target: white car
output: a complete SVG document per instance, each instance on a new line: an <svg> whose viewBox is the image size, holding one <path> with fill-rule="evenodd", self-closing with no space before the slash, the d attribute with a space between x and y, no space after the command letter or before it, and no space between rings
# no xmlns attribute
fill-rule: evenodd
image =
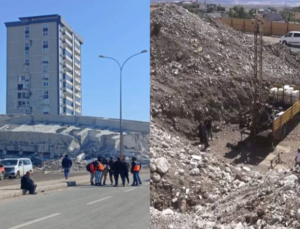
<svg viewBox="0 0 300 229"><path fill-rule="evenodd" d="M300 31L290 31L289 33L284 36L283 35L280 39L280 43L287 45L300 46Z"/></svg>
<svg viewBox="0 0 300 229"><path fill-rule="evenodd" d="M5 159L4 159L0 162L4 165L5 171L5 177L10 177L19 178L26 174L28 171L32 173L33 171L33 166L31 160L27 158L7 158Z"/></svg>

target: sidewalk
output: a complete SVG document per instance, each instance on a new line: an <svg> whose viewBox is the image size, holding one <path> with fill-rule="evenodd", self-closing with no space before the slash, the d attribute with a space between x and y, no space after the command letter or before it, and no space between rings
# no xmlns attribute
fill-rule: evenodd
<svg viewBox="0 0 300 229"><path fill-rule="evenodd" d="M82 184L88 184L90 180L90 175L85 175L87 176L82 176L74 177L70 178L67 182L65 179L61 179L51 180L41 182L37 182L37 188L36 192L39 193L52 190L70 187ZM20 183L19 185L15 185L0 187L0 200L2 199L15 197L20 196L22 195L22 191L20 188Z"/></svg>

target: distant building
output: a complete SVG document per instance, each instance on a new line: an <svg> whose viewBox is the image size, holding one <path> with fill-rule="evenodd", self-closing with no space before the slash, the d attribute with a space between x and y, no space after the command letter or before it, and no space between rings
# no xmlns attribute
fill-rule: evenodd
<svg viewBox="0 0 300 229"><path fill-rule="evenodd" d="M56 14L51 15L28 17L21 17L18 21L5 23L7 30L7 95L6 110L7 114L41 114L64 115L82 115L81 106L81 47L83 40L67 23L61 16Z"/></svg>
<svg viewBox="0 0 300 229"><path fill-rule="evenodd" d="M281 15L277 13L269 12L270 13L265 13L263 16L264 19L270 21L283 21L283 19Z"/></svg>

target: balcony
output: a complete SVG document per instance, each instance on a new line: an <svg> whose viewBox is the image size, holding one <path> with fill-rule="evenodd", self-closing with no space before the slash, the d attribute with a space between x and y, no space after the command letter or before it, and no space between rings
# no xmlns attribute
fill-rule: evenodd
<svg viewBox="0 0 300 229"><path fill-rule="evenodd" d="M75 73L79 76L81 76L81 75L80 71L76 70L75 69Z"/></svg>
<svg viewBox="0 0 300 229"><path fill-rule="evenodd" d="M64 36L65 36L72 40L73 38L73 37L66 29L64 32Z"/></svg>
<svg viewBox="0 0 300 229"><path fill-rule="evenodd" d="M79 77L75 77L75 81L80 84L81 84L81 79Z"/></svg>
<svg viewBox="0 0 300 229"><path fill-rule="evenodd" d="M68 104L64 104L64 106L71 110L75 109L72 107L74 106L72 106Z"/></svg>
<svg viewBox="0 0 300 229"><path fill-rule="evenodd" d="M71 65L65 62L64 65L64 67L66 70L73 71L73 69Z"/></svg>
<svg viewBox="0 0 300 229"><path fill-rule="evenodd" d="M73 63L72 57L71 59L68 55L64 55L64 59L70 61L68 62Z"/></svg>
<svg viewBox="0 0 300 229"><path fill-rule="evenodd" d="M72 96L73 95L73 91L70 89L65 87L64 90L64 91L66 94L66 96L71 95Z"/></svg>
<svg viewBox="0 0 300 229"><path fill-rule="evenodd" d="M66 45L65 50L68 51L71 55L73 53L71 49L69 49Z"/></svg>
<svg viewBox="0 0 300 229"><path fill-rule="evenodd" d="M81 106L81 102L76 100L75 103L79 106Z"/></svg>
<svg viewBox="0 0 300 229"><path fill-rule="evenodd" d="M79 46L80 46L80 44L77 39L75 39L75 43Z"/></svg>
<svg viewBox="0 0 300 229"><path fill-rule="evenodd" d="M73 78L73 76L70 72L66 71L65 74L72 78Z"/></svg>
<svg viewBox="0 0 300 229"><path fill-rule="evenodd" d="M80 48L79 50L76 46L75 49L75 50L79 55L81 53Z"/></svg>
<svg viewBox="0 0 300 229"><path fill-rule="evenodd" d="M72 44L69 40L65 39L63 42L64 46L66 47L68 44L68 47L72 48L73 45ZM71 51L71 53L72 53L72 52Z"/></svg>
<svg viewBox="0 0 300 229"><path fill-rule="evenodd" d="M75 109L76 112L81 113L81 108L77 107Z"/></svg>
<svg viewBox="0 0 300 229"><path fill-rule="evenodd" d="M77 92L75 94L76 97L81 99L81 93Z"/></svg>
<svg viewBox="0 0 300 229"><path fill-rule="evenodd" d="M81 61L81 59L79 55L75 55L75 58L79 61Z"/></svg>
<svg viewBox="0 0 300 229"><path fill-rule="evenodd" d="M81 92L79 91L81 91L81 87L77 85L75 85L76 92L77 91Z"/></svg>
<svg viewBox="0 0 300 229"><path fill-rule="evenodd" d="M80 64L79 64L75 62L75 66L80 69L81 68Z"/></svg>

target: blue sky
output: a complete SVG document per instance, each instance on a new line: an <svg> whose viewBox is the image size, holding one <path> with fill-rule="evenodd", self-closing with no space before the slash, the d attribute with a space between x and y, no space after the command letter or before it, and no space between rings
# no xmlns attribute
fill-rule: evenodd
<svg viewBox="0 0 300 229"><path fill-rule="evenodd" d="M123 72L123 119L137 120L142 121L150 121L150 35L149 31L150 25L150 1L148 0L75 0L32 0L28 1L18 0L0 0L0 114L5 114L6 100L6 28L3 22L18 21L18 17L54 14L60 14L76 32L83 37L84 43L82 47L82 95L83 115L113 118L119 118L119 69L116 63L107 59L101 59L97 56L100 54L113 57L121 62L125 61L128 57L147 48L148 53L140 55L131 59L125 66Z"/></svg>

